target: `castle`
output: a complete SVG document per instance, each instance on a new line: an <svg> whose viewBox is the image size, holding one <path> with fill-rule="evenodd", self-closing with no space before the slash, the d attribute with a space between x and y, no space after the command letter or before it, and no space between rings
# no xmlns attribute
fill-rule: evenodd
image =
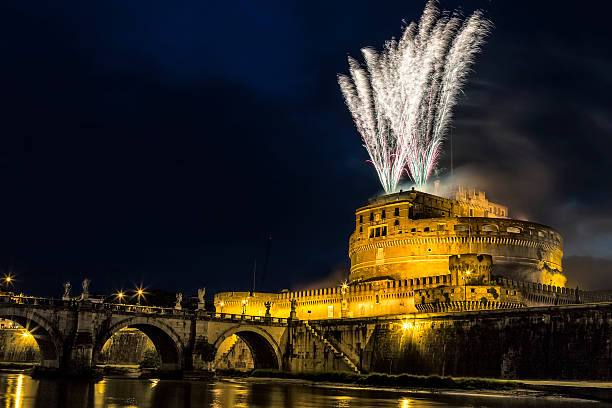
<svg viewBox="0 0 612 408"><path fill-rule="evenodd" d="M562 272L563 239L557 231L544 225L509 218L508 207L487 201L484 192L457 186L444 194L436 195L415 190L403 191L370 199L368 204L355 211L355 229L349 240L350 274L347 282L336 287L291 292L286 290L276 293L224 292L214 295L217 313L243 314L257 316L294 317L305 320L379 316L419 312L511 308L541 305L580 303L588 294L564 287L567 279Z"/></svg>

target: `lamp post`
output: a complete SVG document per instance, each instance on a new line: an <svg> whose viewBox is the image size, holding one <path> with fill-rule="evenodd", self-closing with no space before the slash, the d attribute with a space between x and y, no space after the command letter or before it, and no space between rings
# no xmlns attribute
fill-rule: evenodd
<svg viewBox="0 0 612 408"><path fill-rule="evenodd" d="M10 286L14 280L12 276L10 275L5 275L3 279L3 283L6 287L6 292L8 292Z"/></svg>
<svg viewBox="0 0 612 408"><path fill-rule="evenodd" d="M466 271L466 275L463 277L464 281L464 298L463 307L464 311L466 309L467 295L467 279L471 273L469 269Z"/></svg>
<svg viewBox="0 0 612 408"><path fill-rule="evenodd" d="M243 299L242 302L242 314L244 315L246 314L246 310L248 301L248 299Z"/></svg>
<svg viewBox="0 0 612 408"><path fill-rule="evenodd" d="M139 288L136 293L137 295L137 305L141 305L141 296L142 298L144 294L144 290L141 288Z"/></svg>

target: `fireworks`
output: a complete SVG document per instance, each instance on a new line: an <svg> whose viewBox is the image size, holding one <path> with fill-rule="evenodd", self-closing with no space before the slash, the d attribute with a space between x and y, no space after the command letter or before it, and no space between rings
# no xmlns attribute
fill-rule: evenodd
<svg viewBox="0 0 612 408"><path fill-rule="evenodd" d="M349 56L350 76L338 75L338 81L348 107L384 189L388 193L395 192L404 170L419 188L424 186L430 174L436 165L446 130L452 117L452 110L457 101L457 95L466 80L475 56L478 53L491 24L478 10L465 20L456 14L440 13L430 0L418 24L413 22L405 28L400 39L386 42L381 52L368 48L362 49L365 66Z"/></svg>

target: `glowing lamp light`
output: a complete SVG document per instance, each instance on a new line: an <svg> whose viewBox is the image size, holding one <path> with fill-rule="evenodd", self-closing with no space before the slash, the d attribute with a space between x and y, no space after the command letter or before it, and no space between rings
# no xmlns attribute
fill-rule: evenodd
<svg viewBox="0 0 612 408"><path fill-rule="evenodd" d="M24 338L28 338L32 336L32 334L26 330L22 333L22 337Z"/></svg>
<svg viewBox="0 0 612 408"><path fill-rule="evenodd" d="M401 327L403 331L406 331L413 328L413 327L412 323L408 322L402 322Z"/></svg>
<svg viewBox="0 0 612 408"><path fill-rule="evenodd" d="M224 305L224 302L220 302L219 305L221 307L225 306Z"/></svg>

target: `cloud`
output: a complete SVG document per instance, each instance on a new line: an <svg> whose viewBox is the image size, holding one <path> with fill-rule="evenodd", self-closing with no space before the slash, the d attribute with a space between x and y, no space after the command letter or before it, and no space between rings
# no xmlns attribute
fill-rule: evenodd
<svg viewBox="0 0 612 408"><path fill-rule="evenodd" d="M568 279L567 286L572 288L579 287L584 290L612 290L612 259L607 259L588 256L569 256L564 259L564 272Z"/></svg>

